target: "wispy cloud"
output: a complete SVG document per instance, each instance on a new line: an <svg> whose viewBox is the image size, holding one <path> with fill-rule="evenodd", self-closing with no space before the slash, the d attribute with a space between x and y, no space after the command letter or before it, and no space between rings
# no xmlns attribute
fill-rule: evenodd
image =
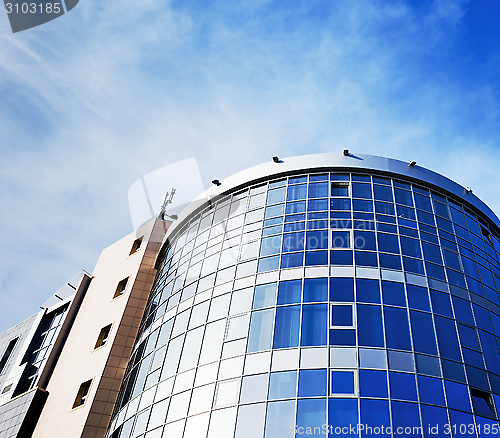
<svg viewBox="0 0 500 438"><path fill-rule="evenodd" d="M71 13L42 27L55 33L0 35L0 198L3 212L0 223L5 251L0 256L0 331L34 312L43 300L82 267L91 271L101 249L132 230L127 203L127 188L141 176L160 167L195 155L205 183L267 160L274 154L285 156L315 152L338 151L345 147L357 152L410 159L470 186L494 209L500 211L497 174L498 84L478 79L466 66L459 50L471 4L464 1L441 0L425 2L290 1L199 1L183 2L111 0L107 2L82 1ZM483 60L492 71L498 64L498 57ZM0 29L8 29L6 18L1 17Z"/></svg>

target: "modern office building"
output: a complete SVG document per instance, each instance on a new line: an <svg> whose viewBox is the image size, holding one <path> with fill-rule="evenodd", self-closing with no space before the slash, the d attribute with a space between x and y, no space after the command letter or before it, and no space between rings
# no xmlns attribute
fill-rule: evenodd
<svg viewBox="0 0 500 438"><path fill-rule="evenodd" d="M497 340L500 335L500 222L491 210L470 191L442 176L411 163L364 155L323 154L272 160L219 182L186 207L167 232L156 263L157 272L106 436L113 438L279 438L290 436L385 435L400 436L487 436L497 434L500 405L500 359Z"/></svg>
<svg viewBox="0 0 500 438"><path fill-rule="evenodd" d="M42 306L42 310L31 318L0 334L0 438L56 437L104 437L106 432L155 274L154 264L169 222L158 219L151 221L129 235L103 250L92 275L82 271L59 290Z"/></svg>

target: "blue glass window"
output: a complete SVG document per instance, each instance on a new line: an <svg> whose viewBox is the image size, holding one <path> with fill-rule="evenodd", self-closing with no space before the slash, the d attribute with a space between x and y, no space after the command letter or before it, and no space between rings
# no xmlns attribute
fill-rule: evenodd
<svg viewBox="0 0 500 438"><path fill-rule="evenodd" d="M356 200L353 200L353 209L354 211L365 212L372 212L374 211L373 207L373 203L372 201L358 200L354 199Z"/></svg>
<svg viewBox="0 0 500 438"><path fill-rule="evenodd" d="M414 194L415 200L415 204L418 209L426 211L431 213L432 211L431 203L429 198L416 193Z"/></svg>
<svg viewBox="0 0 500 438"><path fill-rule="evenodd" d="M355 389L354 378L354 371L332 371L331 376L331 390L332 394L343 394L350 395L354 394ZM326 385L326 379L325 382Z"/></svg>
<svg viewBox="0 0 500 438"><path fill-rule="evenodd" d="M281 282L279 283L278 292L278 298L277 303L278 305L299 303L301 302L302 290L302 280L293 280Z"/></svg>
<svg viewBox="0 0 500 438"><path fill-rule="evenodd" d="M329 331L330 333L330 345L354 346L356 345L356 331L354 330L340 329L336 330L334 329Z"/></svg>
<svg viewBox="0 0 500 438"><path fill-rule="evenodd" d="M392 418L394 431L397 433L397 436L410 437L421 437L421 428L419 410L417 404L394 401L391 401Z"/></svg>
<svg viewBox="0 0 500 438"><path fill-rule="evenodd" d="M297 347L299 343L300 312L300 306L288 306L284 307L278 307L276 313L273 348L277 349L282 348Z"/></svg>
<svg viewBox="0 0 500 438"><path fill-rule="evenodd" d="M426 403L433 404L441 406L445 406L445 402L443 390L442 380L436 378L424 376L419 375L417 378L418 382L420 400L422 403Z"/></svg>
<svg viewBox="0 0 500 438"><path fill-rule="evenodd" d="M307 266L328 265L328 251L306 251L305 260L305 265Z"/></svg>
<svg viewBox="0 0 500 438"><path fill-rule="evenodd" d="M388 397L387 380L387 375L386 371L360 370L359 375L359 379L360 395L363 397L377 397L386 398Z"/></svg>
<svg viewBox="0 0 500 438"><path fill-rule="evenodd" d="M353 251L352 251L333 250L335 251L330 251L330 264L333 265L352 265L353 263Z"/></svg>
<svg viewBox="0 0 500 438"><path fill-rule="evenodd" d="M466 382L463 364L458 363L442 359L441 362L443 371L443 375L445 379L447 379L459 382L464 383Z"/></svg>
<svg viewBox="0 0 500 438"><path fill-rule="evenodd" d="M410 311L410 317L412 328L412 333L414 348L416 352L426 353L434 355L437 355L436 343L434 335L434 329L431 315L422 312Z"/></svg>
<svg viewBox="0 0 500 438"><path fill-rule="evenodd" d="M309 184L309 190L308 188L309 194L308 198L324 198L329 196L329 186L328 182L322 182L324 183L319 183Z"/></svg>
<svg viewBox="0 0 500 438"><path fill-rule="evenodd" d="M416 219L415 212L413 208L400 205L396 205L397 211L397 216L400 218L405 218L414 220ZM404 221L400 220L398 222L402 225L408 225L408 226L416 228L416 223L412 223L408 221Z"/></svg>
<svg viewBox="0 0 500 438"><path fill-rule="evenodd" d="M286 190L285 186L280 188L272 190L269 190L267 194L267 204L275 204L279 203L284 202L285 198Z"/></svg>
<svg viewBox="0 0 500 438"><path fill-rule="evenodd" d="M368 279L361 279L357 278L356 281L356 292L357 302L380 303L380 288L378 280Z"/></svg>
<svg viewBox="0 0 500 438"><path fill-rule="evenodd" d="M283 238L283 252L299 251L304 249L304 243L305 237L304 233L293 233L285 234Z"/></svg>
<svg viewBox="0 0 500 438"><path fill-rule="evenodd" d="M303 184L299 185L288 186L287 197L287 201L306 199L307 191L307 186L306 184Z"/></svg>
<svg viewBox="0 0 500 438"><path fill-rule="evenodd" d="M460 324L459 323L458 327L462 346L464 346L478 350L479 348L476 332L474 328Z"/></svg>
<svg viewBox="0 0 500 438"><path fill-rule="evenodd" d="M307 182L308 178L307 176L299 176L297 177L290 177L289 180L289 184L296 184L300 183Z"/></svg>
<svg viewBox="0 0 500 438"><path fill-rule="evenodd" d="M451 435L444 433L444 429L442 425L448 424L448 417L446 409L438 407L433 406L421 405L422 418L422 422L424 435L425 438L448 437Z"/></svg>
<svg viewBox="0 0 500 438"><path fill-rule="evenodd" d="M403 262L404 270L407 272L415 273L417 274L424 275L424 271L423 262L419 260L413 259L407 257L403 257Z"/></svg>
<svg viewBox="0 0 500 438"><path fill-rule="evenodd" d="M403 255L405 255L417 258L422 258L421 253L420 247L420 243L418 240L406 237L401 236L401 250Z"/></svg>
<svg viewBox="0 0 500 438"><path fill-rule="evenodd" d="M424 212L420 210L417 210L417 215L418 221L422 223L427 225L434 226L435 224L434 220L434 216L433 214Z"/></svg>
<svg viewBox="0 0 500 438"><path fill-rule="evenodd" d="M358 399L352 399L330 398L328 401L328 414L329 424L335 429L341 430L346 427L349 429L349 427L358 424ZM341 434L329 434L329 438L337 437ZM349 432L344 435L349 436Z"/></svg>
<svg viewBox="0 0 500 438"><path fill-rule="evenodd" d="M374 185L373 190L374 188L374 196L376 200L392 202L393 200L392 189L389 187L385 187L377 185Z"/></svg>
<svg viewBox="0 0 500 438"><path fill-rule="evenodd" d="M264 218L269 218L278 216L282 216L284 213L284 204L281 204L277 205L267 207L266 206Z"/></svg>
<svg viewBox="0 0 500 438"><path fill-rule="evenodd" d="M319 229L328 228L329 224L328 220L315 220L311 221L308 221L307 224L307 229ZM310 213L309 215L313 214L314 213Z"/></svg>
<svg viewBox="0 0 500 438"><path fill-rule="evenodd" d="M278 256L274 256L270 257L259 259L257 271L260 272L265 272L277 269L279 268L280 257Z"/></svg>
<svg viewBox="0 0 500 438"><path fill-rule="evenodd" d="M288 371L282 372L271 373L270 377L269 390L269 399L293 398L296 396L297 376L297 371Z"/></svg>
<svg viewBox="0 0 500 438"><path fill-rule="evenodd" d="M396 399L413 401L417 401L417 396L415 380L415 374L410 374L393 372L389 372L389 380L390 384L391 398Z"/></svg>
<svg viewBox="0 0 500 438"><path fill-rule="evenodd" d="M348 231L332 231L332 248L349 248L351 247L350 240L350 234L352 234Z"/></svg>
<svg viewBox="0 0 500 438"><path fill-rule="evenodd" d="M298 432L302 431L303 433L309 430L315 433L320 433L322 425L326 423L326 412L327 398L322 399L310 399L298 400L297 405L297 428Z"/></svg>
<svg viewBox="0 0 500 438"><path fill-rule="evenodd" d="M337 198L334 198L330 199L330 209L333 210L351 210L351 200L349 199Z"/></svg>
<svg viewBox="0 0 500 438"><path fill-rule="evenodd" d="M406 309L388 307L384 307L384 317L386 332L387 348L392 348L404 350L411 350L410 335L409 336L408 319Z"/></svg>
<svg viewBox="0 0 500 438"><path fill-rule="evenodd" d="M382 400L360 399L361 423L365 425L365 430L363 430L361 436L364 437L373 437L382 425L385 429L390 426L389 409L389 402L386 400ZM369 426L372 430L368 429Z"/></svg>
<svg viewBox="0 0 500 438"><path fill-rule="evenodd" d="M272 329L274 318L274 309L252 312L248 340L247 351L248 353L272 349L271 348Z"/></svg>
<svg viewBox="0 0 500 438"><path fill-rule="evenodd" d="M270 237L262 238L260 248L260 255L261 257L280 253L282 235L278 235Z"/></svg>
<svg viewBox="0 0 500 438"><path fill-rule="evenodd" d="M408 206L413 207L413 204L412 193L408 191L395 188L394 190L396 203Z"/></svg>
<svg viewBox="0 0 500 438"><path fill-rule="evenodd" d="M293 214L285 216L285 223L287 223L299 221L303 221L306 219L306 215L304 214ZM287 226L288 225L285 225L285 229ZM305 228L300 228L303 229Z"/></svg>
<svg viewBox="0 0 500 438"><path fill-rule="evenodd" d="M305 230L305 222L292 222L290 223L286 223L284 226L284 232L302 231Z"/></svg>
<svg viewBox="0 0 500 438"><path fill-rule="evenodd" d="M498 374L500 374L500 357L496 341L494 336L479 329L479 333L484 357L488 371Z"/></svg>
<svg viewBox="0 0 500 438"><path fill-rule="evenodd" d="M262 231L262 235L263 237L268 236L275 234L281 234L283 231L283 226L281 225L275 225L277 226L273 226L266 228L265 227ZM280 248L281 246L281 237L280 239Z"/></svg>
<svg viewBox="0 0 500 438"><path fill-rule="evenodd" d="M276 301L276 297L277 285L276 283L269 283L267 284L259 285L255 287L254 294L253 305L253 309L256 309L266 307L274 306Z"/></svg>
<svg viewBox="0 0 500 438"><path fill-rule="evenodd" d="M354 230L354 246L356 249L371 250L376 251L375 233L367 231L362 231Z"/></svg>
<svg viewBox="0 0 500 438"><path fill-rule="evenodd" d="M285 211L287 215L292 214L298 213L302 213L306 211L306 201L299 201L297 202L288 202L286 205L286 209ZM296 220L300 220L298 217ZM305 216L304 218L301 219L305 219Z"/></svg>
<svg viewBox="0 0 500 438"><path fill-rule="evenodd" d="M316 199L314 200L309 200L308 203L308 211L319 211L328 210L328 199Z"/></svg>
<svg viewBox="0 0 500 438"><path fill-rule="evenodd" d="M349 196L349 184L347 183L340 182L336 182L331 184L331 196L338 197L345 197Z"/></svg>
<svg viewBox="0 0 500 438"><path fill-rule="evenodd" d="M422 242L422 246L424 255L424 259L427 261L436 262L434 263L442 264L441 253L439 248L440 247L426 242Z"/></svg>
<svg viewBox="0 0 500 438"><path fill-rule="evenodd" d="M293 253L283 254L281 257L281 268L283 269L287 268L291 268L303 266L304 260L304 254L305 253L302 252L298 253Z"/></svg>
<svg viewBox="0 0 500 438"><path fill-rule="evenodd" d="M401 283L386 281L382 281L382 292L383 300L384 304L400 306L406 306L406 301L405 294L404 285Z"/></svg>
<svg viewBox="0 0 500 438"><path fill-rule="evenodd" d="M321 249L328 249L328 230L324 230L320 231L308 231L306 234L306 249L310 250Z"/></svg>
<svg viewBox="0 0 500 438"><path fill-rule="evenodd" d="M344 326L348 327L353 326L352 305L331 305L331 326Z"/></svg>
<svg viewBox="0 0 500 438"><path fill-rule="evenodd" d="M300 370L299 375L298 396L300 397L327 396L327 369L315 369L313 370Z"/></svg>
<svg viewBox="0 0 500 438"><path fill-rule="evenodd" d="M330 278L330 301L341 301L354 302L354 280L351 278ZM500 324L500 318L499 321Z"/></svg>
<svg viewBox="0 0 500 438"><path fill-rule="evenodd" d="M304 302L324 302L328 301L328 278L314 278L310 279L304 279Z"/></svg>
<svg viewBox="0 0 500 438"><path fill-rule="evenodd" d="M439 364L439 358L425 355L417 354L416 353L415 358L417 372L420 374L424 374L434 376L441 377L441 372Z"/></svg>
<svg viewBox="0 0 500 438"><path fill-rule="evenodd" d="M377 267L378 265L377 253L373 252L361 251L355 251L355 265L360 266Z"/></svg>
<svg viewBox="0 0 500 438"><path fill-rule="evenodd" d="M487 373L483 370L467 365L465 366L468 379L470 385L484 390L489 391L488 379L487 378Z"/></svg>
<svg viewBox="0 0 500 438"><path fill-rule="evenodd" d="M473 307L476 320L477 324L478 327L485 330L489 332L493 332L493 328L490 319L488 310L473 303Z"/></svg>
<svg viewBox="0 0 500 438"><path fill-rule="evenodd" d="M384 252L399 254L399 250L398 237L395 235L389 234L377 233L377 236L379 251Z"/></svg>
<svg viewBox="0 0 500 438"><path fill-rule="evenodd" d="M328 317L327 312L328 304L316 304L314 305L303 305L302 318L301 345L302 346L327 345L327 321Z"/></svg>
<svg viewBox="0 0 500 438"><path fill-rule="evenodd" d="M281 401L268 403L267 410L265 432L265 438L281 438L290 433L290 424L295 424L295 400L288 401Z"/></svg>
<svg viewBox="0 0 500 438"><path fill-rule="evenodd" d="M447 396L448 406L453 409L456 409L468 412L471 412L471 409L468 390L466 385L461 384L445 380L445 387Z"/></svg>
<svg viewBox="0 0 500 438"><path fill-rule="evenodd" d="M380 253L379 255L380 267L383 268L393 269L397 270L401 270L401 261L400 257L396 255L386 254Z"/></svg>
<svg viewBox="0 0 500 438"><path fill-rule="evenodd" d="M432 263L426 262L425 261L425 265L428 277L435 278L446 282L446 278L444 272L444 268L441 266L436 265Z"/></svg>
<svg viewBox="0 0 500 438"><path fill-rule="evenodd" d="M471 308L469 301L463 300L455 296L452 296L453 307L454 307L456 319L471 325L474 325L474 321Z"/></svg>
<svg viewBox="0 0 500 438"><path fill-rule="evenodd" d="M409 306L411 308L426 311L430 311L430 307L428 293L427 288L422 287L413 285L407 284L407 290Z"/></svg>
<svg viewBox="0 0 500 438"><path fill-rule="evenodd" d="M453 317L450 301L450 298L448 294L440 292L433 290L430 291L433 310L434 313L444 316Z"/></svg>
<svg viewBox="0 0 500 438"><path fill-rule="evenodd" d="M461 358L455 326L453 320L438 316L435 316L434 319L440 353L441 357L461 361Z"/></svg>
<svg viewBox="0 0 500 438"><path fill-rule="evenodd" d="M357 305L357 312L358 342L360 346L365 346L382 347L384 346L382 325L381 306L363 305Z"/></svg>
<svg viewBox="0 0 500 438"><path fill-rule="evenodd" d="M375 202L375 212L381 214L392 215L392 217L395 213L393 204L391 204L383 202Z"/></svg>
<svg viewBox="0 0 500 438"><path fill-rule="evenodd" d="M355 198L370 199L372 198L372 194L371 185L369 184L356 183L352 183L352 197Z"/></svg>

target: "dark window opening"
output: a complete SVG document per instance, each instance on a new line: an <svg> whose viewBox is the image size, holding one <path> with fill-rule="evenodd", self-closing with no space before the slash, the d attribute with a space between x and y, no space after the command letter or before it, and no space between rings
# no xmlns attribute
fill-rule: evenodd
<svg viewBox="0 0 500 438"><path fill-rule="evenodd" d="M109 337L109 334L111 330L111 324L109 324L109 325L101 329L96 343L94 349L96 349L100 347L105 345Z"/></svg>
<svg viewBox="0 0 500 438"><path fill-rule="evenodd" d="M11 384L8 385L3 389L1 394L3 394L9 392L13 385Z"/></svg>
<svg viewBox="0 0 500 438"><path fill-rule="evenodd" d="M488 393L477 389L471 388L471 395L474 411L477 415L481 415L490 418L495 418L495 415L491 395Z"/></svg>
<svg viewBox="0 0 500 438"><path fill-rule="evenodd" d="M17 342L19 338L18 337L13 339L9 342L9 343L0 361L0 374L2 373L6 365L8 360L12 353Z"/></svg>
<svg viewBox="0 0 500 438"><path fill-rule="evenodd" d="M93 380L89 380L89 381L82 383L79 390L77 394L77 396L73 405L73 409L82 405L85 404L90 388L92 381Z"/></svg>
<svg viewBox="0 0 500 438"><path fill-rule="evenodd" d="M141 238L136 239L133 244L129 255L131 255L137 252L140 248L142 243L143 237L139 237Z"/></svg>
<svg viewBox="0 0 500 438"><path fill-rule="evenodd" d="M122 295L125 291L128 281L129 277L127 277L119 282L118 284L114 295L113 298L116 298Z"/></svg>
<svg viewBox="0 0 500 438"><path fill-rule="evenodd" d="M331 185L331 196L340 197L348 197L349 195L349 182L332 182Z"/></svg>
<svg viewBox="0 0 500 438"><path fill-rule="evenodd" d="M493 242L491 234L488 229L485 228L481 226L480 228L481 228L482 235L487 239L489 243L493 246Z"/></svg>

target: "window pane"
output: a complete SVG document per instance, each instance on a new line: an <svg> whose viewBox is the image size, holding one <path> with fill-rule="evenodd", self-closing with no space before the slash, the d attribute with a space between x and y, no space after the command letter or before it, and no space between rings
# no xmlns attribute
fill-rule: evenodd
<svg viewBox="0 0 500 438"><path fill-rule="evenodd" d="M303 305L301 341L301 346L327 345L327 304L317 304L313 305Z"/></svg>
<svg viewBox="0 0 500 438"><path fill-rule="evenodd" d="M393 372L389 372L390 389L391 393L391 398L396 399L404 400L417 401L417 397L415 379L415 374L410 374Z"/></svg>
<svg viewBox="0 0 500 438"><path fill-rule="evenodd" d="M292 280L290 281L284 281L279 283L278 294L278 298L277 305L300 303L301 302L302 290L302 280Z"/></svg>
<svg viewBox="0 0 500 438"><path fill-rule="evenodd" d="M358 342L360 346L364 346L383 347L384 345L383 339L382 322L381 311L380 306L358 305L357 308Z"/></svg>
<svg viewBox="0 0 500 438"><path fill-rule="evenodd" d="M354 371L331 371L331 394L342 394L351 395L355 393L354 376Z"/></svg>
<svg viewBox="0 0 500 438"><path fill-rule="evenodd" d="M433 404L441 406L445 406L444 394L443 391L442 380L430 377L423 376L419 375L417 379L418 379L419 396L422 403L426 403Z"/></svg>
<svg viewBox="0 0 500 438"><path fill-rule="evenodd" d="M360 403L361 419L361 423L374 428L377 427L390 427L389 410L389 402L386 400L379 400L361 399ZM362 431L361 437L369 437L374 436L368 431Z"/></svg>
<svg viewBox="0 0 500 438"><path fill-rule="evenodd" d="M265 401L267 397L268 387L268 374L258 374L260 375L248 376L243 378L242 383L240 399L240 403L249 403L261 401Z"/></svg>
<svg viewBox="0 0 500 438"><path fill-rule="evenodd" d="M344 326L349 327L353 325L352 306L348 305L331 305L331 326Z"/></svg>
<svg viewBox="0 0 500 438"><path fill-rule="evenodd" d="M406 307L406 300L404 287L403 283L399 283L387 281L382 281L382 293L384 305L385 304L400 306Z"/></svg>
<svg viewBox="0 0 500 438"><path fill-rule="evenodd" d="M238 409L238 415L235 438L262 438L264 430L266 407L265 402L251 405L241 406Z"/></svg>
<svg viewBox="0 0 500 438"><path fill-rule="evenodd" d="M269 388L269 399L293 398L296 396L297 376L297 371L289 371L283 372L271 373Z"/></svg>
<svg viewBox="0 0 500 438"><path fill-rule="evenodd" d="M323 302L328 301L328 278L316 278L312 279L304 279L304 302Z"/></svg>
<svg viewBox="0 0 500 438"><path fill-rule="evenodd" d="M288 401L272 402L268 403L266 419L265 438L282 438L290 433L290 425L295 423L295 400Z"/></svg>
<svg viewBox="0 0 500 438"><path fill-rule="evenodd" d="M354 245L355 249L371 250L376 251L375 233L366 231L360 231L354 230Z"/></svg>
<svg viewBox="0 0 500 438"><path fill-rule="evenodd" d="M304 233L290 233L284 235L283 240L283 252L288 252L302 250L304 249L304 245L305 237Z"/></svg>
<svg viewBox="0 0 500 438"><path fill-rule="evenodd" d="M377 236L379 251L397 254L399 254L399 247L398 238L396 235L388 234L377 233Z"/></svg>
<svg viewBox="0 0 500 438"><path fill-rule="evenodd" d="M427 288L422 287L413 285L407 284L407 291L408 297L409 307L412 308L425 311L430 311L430 307Z"/></svg>
<svg viewBox="0 0 500 438"><path fill-rule="evenodd" d="M412 334L414 346L414 350L417 352L428 353L428 354L437 355L436 343L434 335L434 329L431 315L420 312L410 311L410 317L412 328Z"/></svg>
<svg viewBox="0 0 500 438"><path fill-rule="evenodd" d="M279 307L276 312L276 318L274 338L273 348L282 348L297 347L299 342L300 311L300 306L288 306L286 307Z"/></svg>
<svg viewBox="0 0 500 438"><path fill-rule="evenodd" d="M267 310L252 312L248 341L247 350L248 353L258 351L269 350L271 347L272 330L274 318L274 310L272 309Z"/></svg>
<svg viewBox="0 0 500 438"><path fill-rule="evenodd" d="M366 279L356 279L356 296L358 302L380 303L380 288L378 280Z"/></svg>
<svg viewBox="0 0 500 438"><path fill-rule="evenodd" d="M376 185L373 186L374 192L374 196L376 200L386 201L391 202L393 201L392 189L389 187L387 187Z"/></svg>
<svg viewBox="0 0 500 438"><path fill-rule="evenodd" d="M300 184L302 185L297 185L289 186L287 192L287 201L294 200L306 199L307 191L307 185L305 184Z"/></svg>
<svg viewBox="0 0 500 438"><path fill-rule="evenodd" d="M371 185L369 184L356 183L352 183L352 197L355 198L371 199L372 198L372 194Z"/></svg>
<svg viewBox="0 0 500 438"><path fill-rule="evenodd" d="M308 231L306 234L306 249L310 250L321 249L328 249L328 230L324 230L320 231Z"/></svg>
<svg viewBox="0 0 500 438"><path fill-rule="evenodd" d="M460 351L454 322L446 318L436 316L434 317L440 354L442 357L451 359L461 361Z"/></svg>
<svg viewBox="0 0 500 438"><path fill-rule="evenodd" d="M276 189L272 190L269 190L267 196L267 204L276 204L284 201L285 199L285 195L286 189L287 188L284 187Z"/></svg>
<svg viewBox="0 0 500 438"><path fill-rule="evenodd" d="M384 317L386 332L387 347L404 350L411 350L411 346L409 333L408 320L406 309L384 307Z"/></svg>
<svg viewBox="0 0 500 438"><path fill-rule="evenodd" d="M341 301L354 302L354 282L352 278L330 278L330 301Z"/></svg>
<svg viewBox="0 0 500 438"><path fill-rule="evenodd" d="M316 370L300 370L299 375L298 397L321 396L327 396L327 369L318 369Z"/></svg>
<svg viewBox="0 0 500 438"><path fill-rule="evenodd" d="M329 186L329 182L322 182L324 183L319 183L309 184L308 192L308 197L311 198L324 198L329 196L328 190ZM342 196L344 195L339 195Z"/></svg>
<svg viewBox="0 0 500 438"><path fill-rule="evenodd" d="M264 256L276 254L280 252L282 235L275 235L277 236L267 237L262 239L260 243L260 257Z"/></svg>
<svg viewBox="0 0 500 438"><path fill-rule="evenodd" d="M328 401L328 412L329 424L335 429L339 427L341 431L345 427L349 428L350 426L358 424L358 399L350 399L330 398ZM348 433L344 436L350 436Z"/></svg>
<svg viewBox="0 0 500 438"><path fill-rule="evenodd" d="M397 431L399 427L402 432L401 436L418 438L422 436L422 431L419 412L418 405L404 402L392 401L391 405L393 424L393 428Z"/></svg>
<svg viewBox="0 0 500 438"><path fill-rule="evenodd" d="M361 370L359 373L359 377L360 381L359 385L360 389L360 395L363 397L379 397L386 398L388 397L387 380L387 375L385 371Z"/></svg>
<svg viewBox="0 0 500 438"><path fill-rule="evenodd" d="M326 422L326 408L327 398L323 399L312 399L298 400L297 405L297 427L309 428L314 431L315 429L318 433ZM306 428L301 430L307 430Z"/></svg>
<svg viewBox="0 0 500 438"><path fill-rule="evenodd" d="M256 309L264 307L274 306L276 301L277 283L269 283L266 284L255 286L253 302L253 309Z"/></svg>

